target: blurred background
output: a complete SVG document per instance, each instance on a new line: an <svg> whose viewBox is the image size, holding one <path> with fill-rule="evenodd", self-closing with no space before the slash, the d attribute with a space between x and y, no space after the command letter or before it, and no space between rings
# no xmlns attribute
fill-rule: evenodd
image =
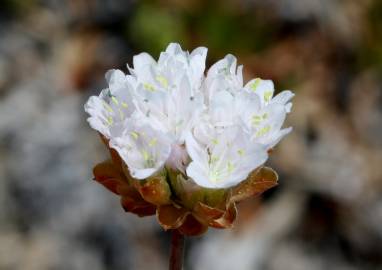
<svg viewBox="0 0 382 270"><path fill-rule="evenodd" d="M108 156L97 134L87 124L83 106L89 96L97 94L105 86L104 73L108 68L122 68L126 73L126 63L130 63L134 54L146 51L157 57L170 41L178 42L187 50L203 45L209 48L208 65L232 52L244 66L245 78L259 77L274 80L277 90L290 89L295 90L294 107L286 123L295 129L276 149L269 162L280 174L280 185L259 197L241 204L239 218L233 230L219 231L210 229L206 235L187 240L186 270L228 269L259 270L382 269L382 0L238 0L234 1L178 0L144 1L110 0L0 0L0 270L84 270L167 269L169 236L156 223L155 218L140 219L123 211L116 196L91 180L91 168Z"/></svg>

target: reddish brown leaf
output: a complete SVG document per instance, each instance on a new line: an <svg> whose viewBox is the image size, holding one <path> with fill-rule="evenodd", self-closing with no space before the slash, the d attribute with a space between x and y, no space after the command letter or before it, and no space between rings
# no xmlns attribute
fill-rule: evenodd
<svg viewBox="0 0 382 270"><path fill-rule="evenodd" d="M272 169L267 167L263 167L250 174L247 180L246 180L240 184L232 190L232 195L230 199L231 202L237 202L245 199L252 196L256 196L273 187L277 185L278 177L277 173Z"/></svg>
<svg viewBox="0 0 382 270"><path fill-rule="evenodd" d="M216 228L221 229L230 228L232 227L237 215L237 209L235 203L231 203L227 208L226 212L224 214L221 218L215 220L210 223L210 226Z"/></svg>
<svg viewBox="0 0 382 270"><path fill-rule="evenodd" d="M142 197L147 201L153 204L158 205L167 205L171 203L170 196L171 198L171 191L169 186L165 178L165 177L160 176L156 176L144 181L136 181L136 187L139 191Z"/></svg>
<svg viewBox="0 0 382 270"><path fill-rule="evenodd" d="M164 205L158 206L157 211L157 218L159 223L165 230L172 229L176 229L180 227L184 222L186 218L189 214L188 210L182 207L174 207L176 206L169 204L171 205Z"/></svg>
<svg viewBox="0 0 382 270"><path fill-rule="evenodd" d="M113 193L118 194L118 186L124 184L126 180L125 181L125 177L123 173L114 163L109 160L103 162L98 164L94 167L93 172L96 181L97 181L103 185L108 189L113 192Z"/></svg>
<svg viewBox="0 0 382 270"><path fill-rule="evenodd" d="M214 208L200 202L198 202L195 207L193 211L193 214L197 220L204 224L208 224L212 221L218 219L224 215L225 211L222 210L217 208Z"/></svg>
<svg viewBox="0 0 382 270"><path fill-rule="evenodd" d="M186 219L182 225L178 229L182 234L190 236L196 236L200 235L204 233L208 230L208 226L206 225L201 224L193 215L188 215Z"/></svg>
<svg viewBox="0 0 382 270"><path fill-rule="evenodd" d="M134 213L141 217L143 216L154 215L156 211L156 206L149 203L144 200L139 193L135 188L127 185L123 185L118 187L118 191L121 195L122 196L121 201L122 206L125 210L125 211Z"/></svg>
<svg viewBox="0 0 382 270"><path fill-rule="evenodd" d="M120 195L122 196L126 196L131 198L137 201L144 201L144 200L141 196L139 192L133 187L128 185L120 185L117 190Z"/></svg>
<svg viewBox="0 0 382 270"><path fill-rule="evenodd" d="M156 206L148 203L142 200L143 201L137 201L129 197L125 196L121 198L121 204L125 211L133 213L141 217L153 215L156 213Z"/></svg>

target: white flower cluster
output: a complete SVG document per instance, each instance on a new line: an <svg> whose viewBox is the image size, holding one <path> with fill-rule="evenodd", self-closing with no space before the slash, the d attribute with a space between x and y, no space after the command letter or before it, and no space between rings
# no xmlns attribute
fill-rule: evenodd
<svg viewBox="0 0 382 270"><path fill-rule="evenodd" d="M208 48L200 47L189 53L182 50L179 44L171 43L156 62L148 53L142 53L133 57L133 68L128 67L129 76L118 70L111 70L106 73L108 88L103 90L100 95L90 97L85 107L90 125L109 140L110 147L116 150L128 167L131 175L137 179L144 179L159 172L166 166L184 173L200 186L210 188L226 188L236 185L247 178L250 173L264 163L268 157L268 151L276 145L284 136L290 132L291 128L282 129L283 122L292 105L289 101L295 95L290 91L284 91L273 97L274 86L271 80L254 79L243 85L242 66L237 66L237 60L232 54L213 64L205 76L205 62Z"/></svg>

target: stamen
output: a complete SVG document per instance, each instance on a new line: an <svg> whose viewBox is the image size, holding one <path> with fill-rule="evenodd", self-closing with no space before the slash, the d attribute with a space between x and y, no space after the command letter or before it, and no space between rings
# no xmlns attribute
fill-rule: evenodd
<svg viewBox="0 0 382 270"><path fill-rule="evenodd" d="M245 153L246 152L242 149L240 149L236 152L240 155L238 156L243 156Z"/></svg>
<svg viewBox="0 0 382 270"><path fill-rule="evenodd" d="M209 163L211 165L217 162L218 161L218 157L216 156L210 156Z"/></svg>
<svg viewBox="0 0 382 270"><path fill-rule="evenodd" d="M103 105L106 110L111 113L113 112L113 110L109 104L108 104L104 101L103 100Z"/></svg>
<svg viewBox="0 0 382 270"><path fill-rule="evenodd" d="M114 124L113 123L113 118L110 116L108 116L107 119L107 123L110 125Z"/></svg>
<svg viewBox="0 0 382 270"><path fill-rule="evenodd" d="M124 115L123 111L119 108L118 107L119 114L122 121L124 119Z"/></svg>
<svg viewBox="0 0 382 270"><path fill-rule="evenodd" d="M261 82L261 79L260 78L256 78L252 84L251 83L250 88L253 90L251 91L256 91L258 87Z"/></svg>
<svg viewBox="0 0 382 270"><path fill-rule="evenodd" d="M156 78L157 81L160 82L161 85L166 88L168 87L168 81L164 76L160 75L159 74Z"/></svg>
<svg viewBox="0 0 382 270"><path fill-rule="evenodd" d="M112 96L111 99L114 104L118 106L119 104L118 100L117 99L115 96Z"/></svg>
<svg viewBox="0 0 382 270"><path fill-rule="evenodd" d="M270 130L271 129L270 125L268 125L264 127L259 130L256 134L258 136L262 136L268 133Z"/></svg>
<svg viewBox="0 0 382 270"><path fill-rule="evenodd" d="M132 137L136 140L139 138L139 133L134 131L131 131L130 133Z"/></svg>
<svg viewBox="0 0 382 270"><path fill-rule="evenodd" d="M155 90L154 86L153 85L148 83L144 83L143 85L146 90L152 92L156 91Z"/></svg>
<svg viewBox="0 0 382 270"><path fill-rule="evenodd" d="M156 145L157 143L157 138L154 138L149 141L149 146L152 147Z"/></svg>
<svg viewBox="0 0 382 270"><path fill-rule="evenodd" d="M273 94L273 91L269 90L265 92L264 95L264 100L267 102L269 102Z"/></svg>
<svg viewBox="0 0 382 270"><path fill-rule="evenodd" d="M232 173L235 167L234 166L231 162L228 162L227 165L227 171L228 173Z"/></svg>

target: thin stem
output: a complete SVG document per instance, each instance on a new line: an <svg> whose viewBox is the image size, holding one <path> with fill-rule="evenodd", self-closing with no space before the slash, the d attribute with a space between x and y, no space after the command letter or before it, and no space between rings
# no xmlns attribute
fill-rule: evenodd
<svg viewBox="0 0 382 270"><path fill-rule="evenodd" d="M175 229L176 230L172 230L171 245L170 251L169 270L182 270L184 253L184 246L185 240L183 235L179 231Z"/></svg>

